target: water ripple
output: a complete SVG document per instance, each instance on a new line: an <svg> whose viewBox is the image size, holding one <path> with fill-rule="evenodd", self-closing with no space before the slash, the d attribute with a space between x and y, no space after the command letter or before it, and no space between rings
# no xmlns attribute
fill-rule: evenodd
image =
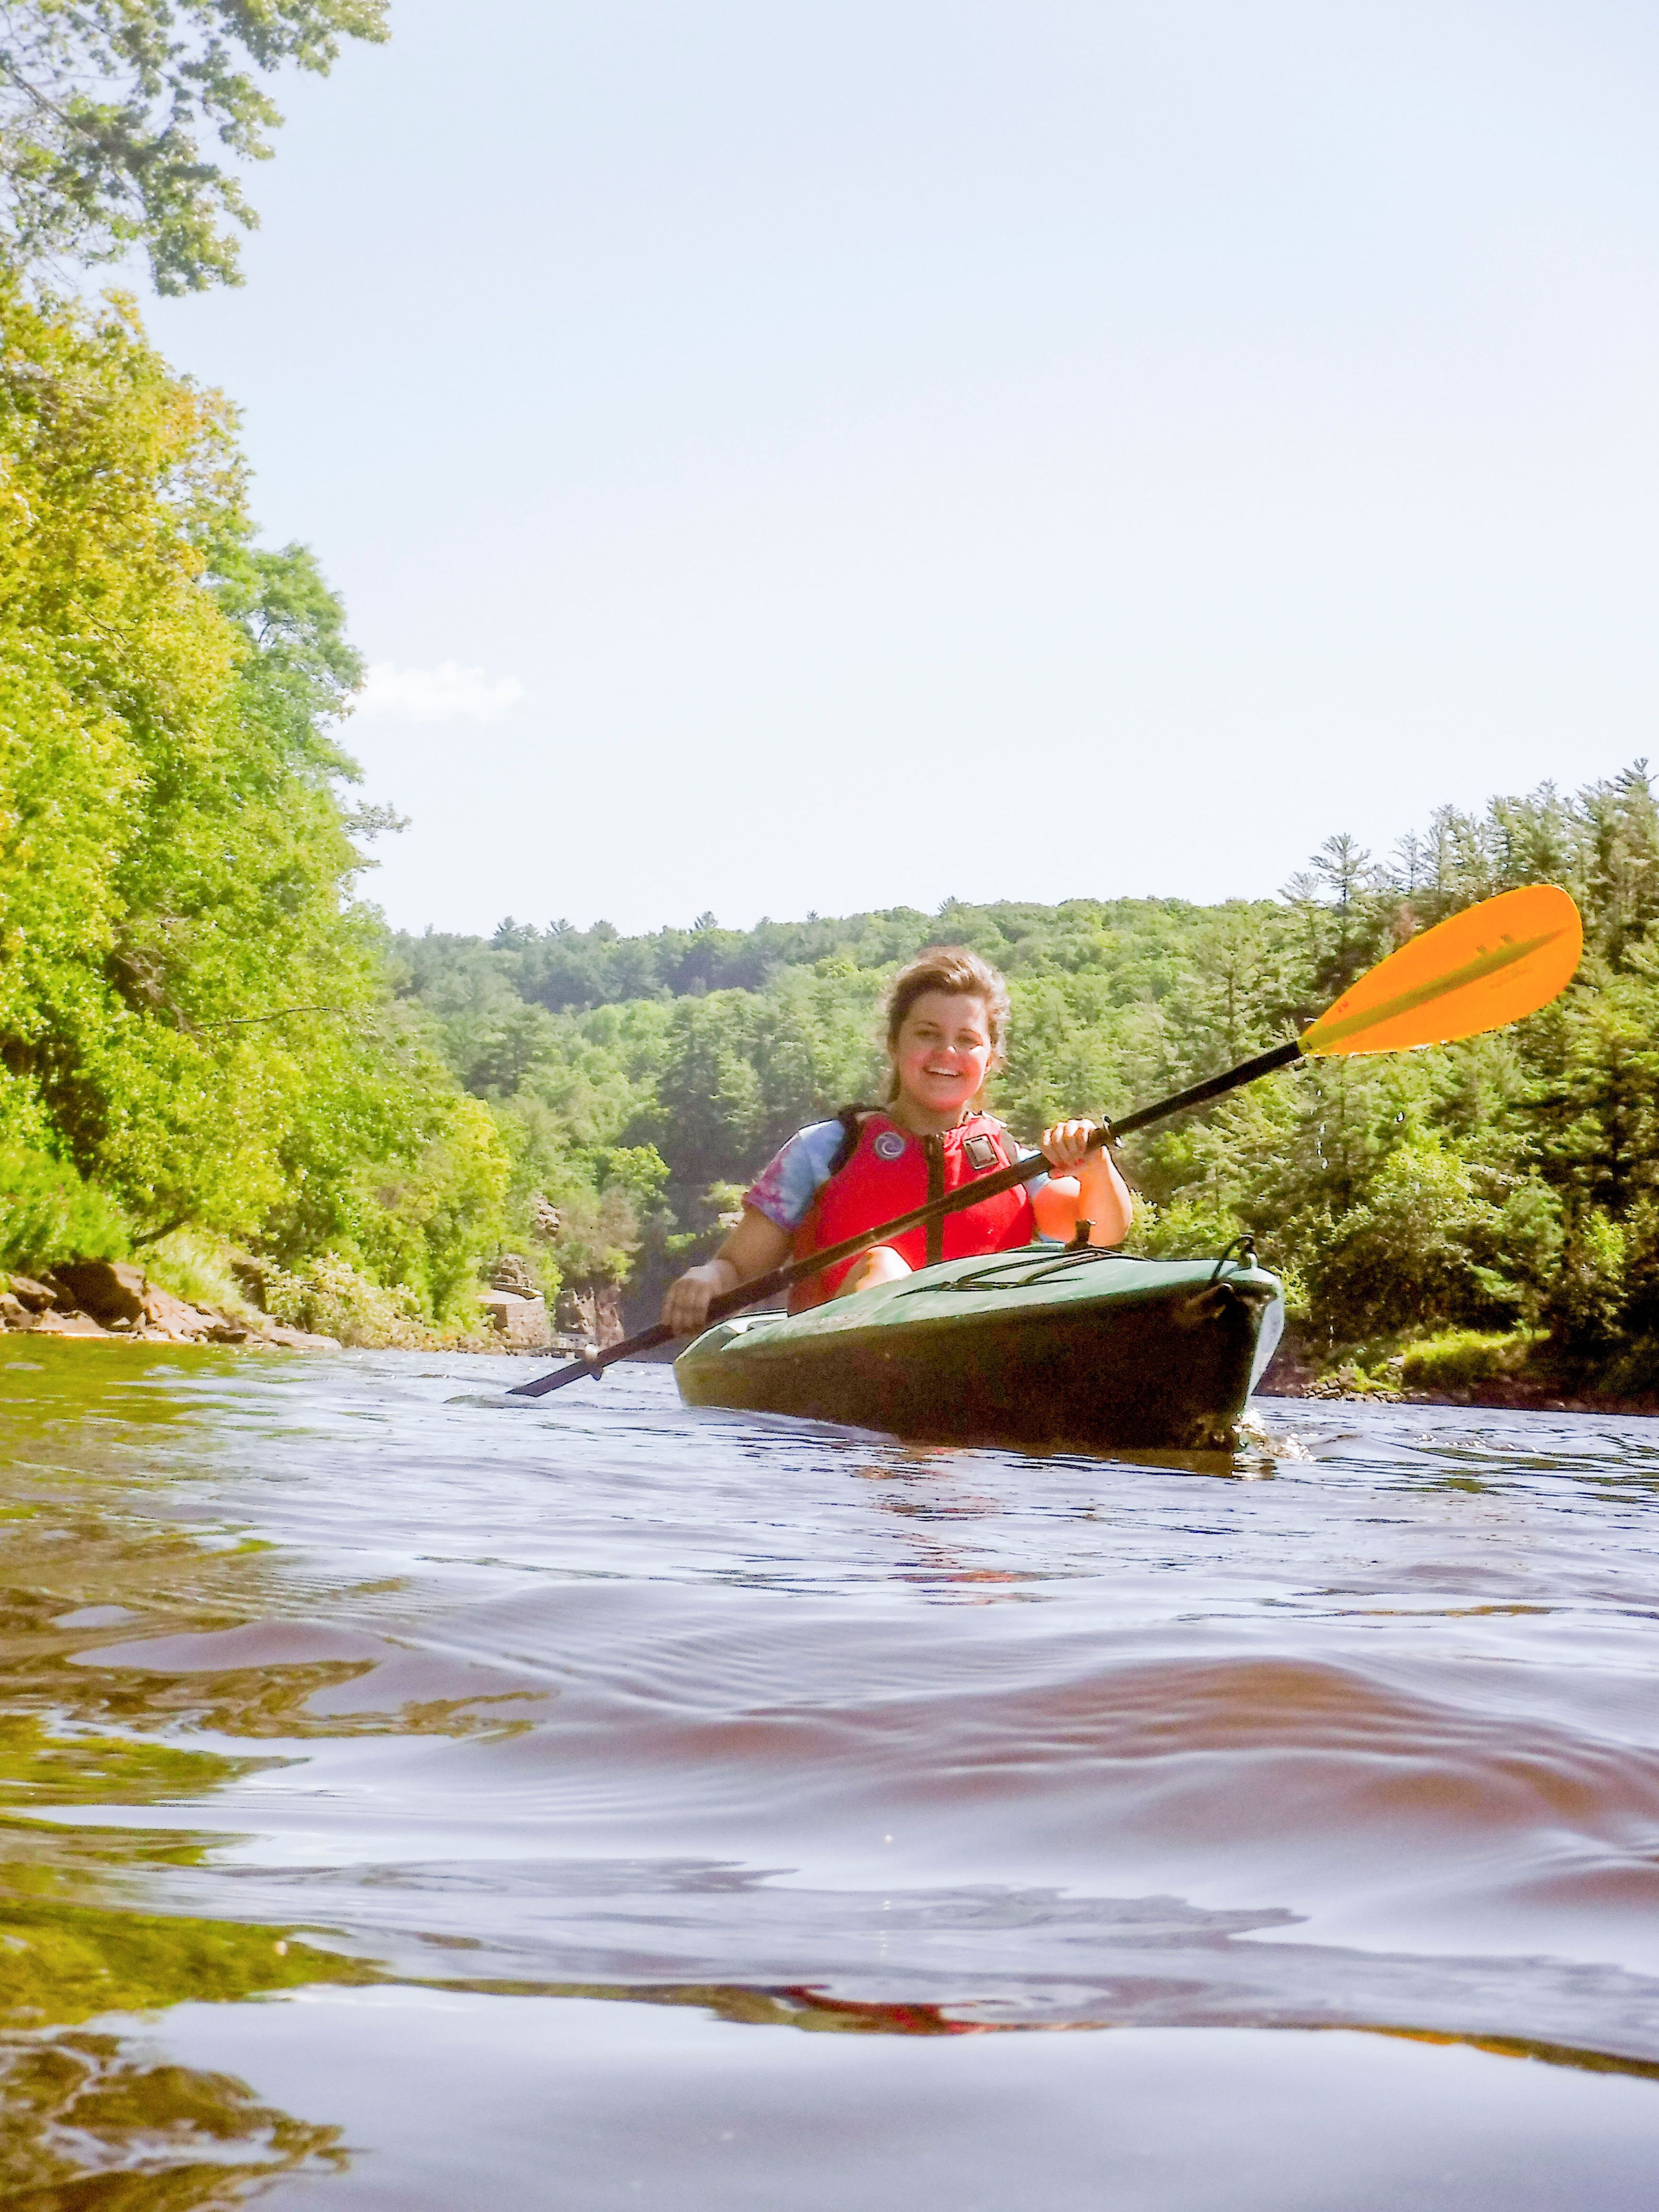
<svg viewBox="0 0 1659 2212"><path fill-rule="evenodd" d="M514 1364L388 1354L282 1363L40 1346L0 1368L8 1810L1 1830L24 1950L53 1966L15 1970L13 2033L82 2033L75 2022L160 2006L187 2043L195 1997L216 1993L226 2023L262 1992L341 1984L311 2017L337 2023L343 2067L365 2020L395 2038L390 1990L425 1991L432 2033L489 2045L489 2005L535 2001L549 2020L682 2008L714 2024L908 2036L1047 2027L1267 2033L1360 2029L1616 2072L1649 2097L1659 2057L1659 1445L1647 1420L1264 1401L1261 1437L1235 1468L909 1448L882 1437L679 1409L665 1369L641 1368L507 1413L495 1392ZM243 2102L279 2193L322 2159L346 2203L332 2107L283 2136L262 2075ZM275 2027L247 2032L278 2077L288 2046Z"/></svg>

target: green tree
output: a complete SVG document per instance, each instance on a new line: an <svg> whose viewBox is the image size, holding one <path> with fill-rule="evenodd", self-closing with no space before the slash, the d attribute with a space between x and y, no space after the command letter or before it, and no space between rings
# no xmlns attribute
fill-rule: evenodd
<svg viewBox="0 0 1659 2212"><path fill-rule="evenodd" d="M1071 901L1060 907L953 902L932 917L906 908L721 931L712 921L628 939L609 927L504 929L496 942L431 937L398 941L406 992L441 1018L450 1064L502 1111L533 1096L568 1159L582 1153L591 1194L601 1188L597 1146L649 1143L669 1172L633 1264L657 1272L699 1243L781 1137L879 1081L875 1010L885 979L921 945L949 937L980 948L1009 975L1013 1010L1011 1061L995 1091L999 1109L1026 1138L1061 1111L1121 1112L1294 1034L1361 969L1423 926L1519 883L1560 881L1583 909L1589 957L1563 1000L1513 1030L1437 1050L1308 1066L1139 1137L1129 1158L1146 1200L1135 1237L1149 1251L1211 1251L1245 1228L1289 1277L1316 1342L1339 1358L1358 1340L1446 1328L1547 1327L1556 1358L1579 1376L1617 1375L1620 1389L1659 1388L1659 813L1644 762L1578 791L1497 795L1481 810L1441 809L1384 864L1346 836L1330 839L1279 902Z"/></svg>
<svg viewBox="0 0 1659 2212"><path fill-rule="evenodd" d="M269 132L283 118L257 79L288 64L325 75L337 56L341 38L385 39L386 0L11 0L0 9L0 249L17 269L61 260L96 264L142 246L158 291L172 295L240 280L230 222L251 228L258 221L234 175L204 144L242 162L270 158Z"/></svg>
<svg viewBox="0 0 1659 2212"><path fill-rule="evenodd" d="M254 550L229 410L167 368L120 303L90 311L26 299L15 278L0 281L0 1244L14 1262L157 1239L182 1222L264 1244L287 1263L331 1249L440 1313L464 1303L477 1257L490 1244L507 1171L487 1114L459 1097L444 1063L387 1001L382 929L353 890L363 865L339 791L356 773L336 734L359 672L338 604L306 550Z"/></svg>

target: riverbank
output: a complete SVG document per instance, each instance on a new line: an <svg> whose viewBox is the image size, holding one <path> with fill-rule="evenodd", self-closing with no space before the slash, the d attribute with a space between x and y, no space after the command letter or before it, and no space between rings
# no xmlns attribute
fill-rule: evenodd
<svg viewBox="0 0 1659 2212"><path fill-rule="evenodd" d="M6 1333L60 1339L174 1344L238 1345L273 1349L333 1351L343 1348L339 1338L290 1326L239 1301L235 1308L196 1304L151 1279L143 1267L129 1261L92 1260L70 1262L36 1277L16 1273L0 1278L0 1326Z"/></svg>
<svg viewBox="0 0 1659 2212"><path fill-rule="evenodd" d="M401 1317L389 1343L360 1325L345 1336L299 1328L265 1313L246 1297L216 1304L186 1299L155 1281L136 1262L98 1261L71 1263L39 1276L0 1276L0 1333L59 1340L234 1346L252 1351L425 1350L497 1356L513 1352L546 1359L579 1356L590 1346L582 1337L556 1334L532 1344L514 1342L495 1319L481 1330L421 1331L425 1341L411 1342L408 1320ZM1659 1394L1618 1394L1581 1387L1556 1372L1497 1371L1420 1388L1402 1378L1407 1356L1399 1352L1369 1366L1351 1359L1320 1362L1292 1327L1262 1381L1260 1395L1284 1400L1493 1409L1544 1413L1659 1416Z"/></svg>
<svg viewBox="0 0 1659 2212"><path fill-rule="evenodd" d="M1428 1339L1380 1356L1363 1346L1320 1360L1292 1326L1287 1332L1259 1388L1261 1395L1315 1401L1459 1407L1528 1413L1652 1416L1659 1414L1659 1392L1620 1392L1597 1389L1588 1380L1550 1364L1548 1342L1498 1336ZM1464 1354L1461 1377L1456 1358L1431 1356L1449 1344ZM1421 1379L1439 1369L1433 1382Z"/></svg>
<svg viewBox="0 0 1659 2212"><path fill-rule="evenodd" d="M584 1334L549 1330L543 1301L487 1291L481 1295L482 1317L477 1326L440 1328L421 1323L392 1297L339 1268L299 1285L276 1270L244 1261L238 1273L245 1289L222 1291L218 1299L180 1295L134 1261L100 1260L66 1262L35 1275L0 1273L0 1334L95 1343L131 1342L321 1352L343 1350L452 1352L477 1354L527 1353L542 1358L579 1356L592 1346ZM308 1328L264 1309L258 1297L272 1288L301 1290L301 1311L326 1315L335 1328Z"/></svg>

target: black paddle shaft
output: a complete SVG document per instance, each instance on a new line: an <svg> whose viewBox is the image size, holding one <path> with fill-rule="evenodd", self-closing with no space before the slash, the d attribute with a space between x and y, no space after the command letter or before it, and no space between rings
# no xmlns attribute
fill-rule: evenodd
<svg viewBox="0 0 1659 2212"><path fill-rule="evenodd" d="M1015 1188L1050 1169L1040 1152L849 1238L752 1279L710 1300L706 1320L711 1325L891 1237ZM1180 1112L1203 1104L1302 1058L1300 1044L1291 1042L1114 1123L1103 1123L1091 1133L1091 1149ZM585 1377L598 1377L611 1364L672 1340L678 1333L660 1322L651 1328L512 1389L510 1395L538 1397Z"/></svg>

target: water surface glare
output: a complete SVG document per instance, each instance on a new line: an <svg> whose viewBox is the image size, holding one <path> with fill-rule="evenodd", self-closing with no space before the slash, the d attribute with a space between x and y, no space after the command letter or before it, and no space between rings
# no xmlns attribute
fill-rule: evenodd
<svg viewBox="0 0 1659 2212"><path fill-rule="evenodd" d="M1659 1423L1632 1419L1259 1401L1265 1435L1227 1469L909 1447L868 1435L680 1408L666 1368L633 1368L535 1403L499 1398L518 1363L396 1353L268 1360L13 1340L0 1346L0 1542L5 1555L0 2160L12 2201L153 2209L263 2202L340 2206L844 2207L896 2186L914 2207L1610 2207L1659 2202Z"/></svg>

